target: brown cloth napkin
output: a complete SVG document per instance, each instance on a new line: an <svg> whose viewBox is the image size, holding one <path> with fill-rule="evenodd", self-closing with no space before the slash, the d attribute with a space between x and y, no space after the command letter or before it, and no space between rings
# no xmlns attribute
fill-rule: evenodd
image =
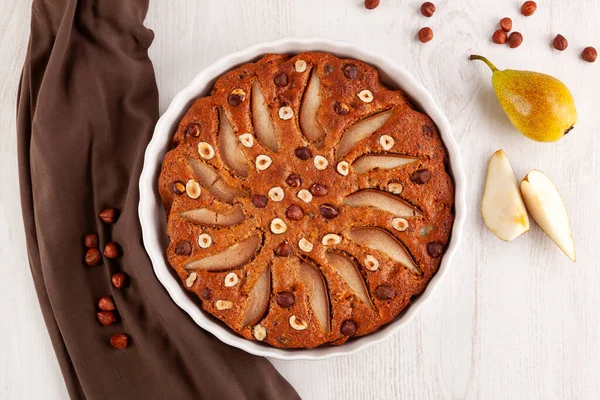
<svg viewBox="0 0 600 400"><path fill-rule="evenodd" d="M291 399L299 396L267 361L225 345L201 329L173 303L156 278L142 243L138 214L138 182L144 151L158 116L158 94L152 65L146 53L154 34L143 26L149 0L33 0L31 36L23 70L18 102L18 147L22 204L31 270L44 317L71 397L77 399ZM99 233L101 250L108 241L117 241L124 254L116 260L104 259L100 265L89 267L84 262L84 235L91 232ZM110 327L102 327L96 319L97 300L104 295L113 295L119 314L118 322ZM116 332L127 332L132 339L125 350L113 349L108 340ZM97 216L107 206L121 210L116 224L105 225ZM120 291L111 285L110 278L117 271L130 275L130 285Z"/></svg>

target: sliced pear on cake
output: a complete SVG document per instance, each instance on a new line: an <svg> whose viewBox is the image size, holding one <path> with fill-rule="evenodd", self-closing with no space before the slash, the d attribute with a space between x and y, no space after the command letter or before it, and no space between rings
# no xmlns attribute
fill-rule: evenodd
<svg viewBox="0 0 600 400"><path fill-rule="evenodd" d="M482 213L484 221L487 227L500 239L508 242L518 237L529 230L530 226L526 208L514 174L507 157L503 150L497 150L490 159L482 202Z"/></svg>
<svg viewBox="0 0 600 400"><path fill-rule="evenodd" d="M576 254L575 245L565 204L557 188L551 180L543 173L537 170L531 170L522 181L520 187L527 209L536 223L572 261L576 262Z"/></svg>

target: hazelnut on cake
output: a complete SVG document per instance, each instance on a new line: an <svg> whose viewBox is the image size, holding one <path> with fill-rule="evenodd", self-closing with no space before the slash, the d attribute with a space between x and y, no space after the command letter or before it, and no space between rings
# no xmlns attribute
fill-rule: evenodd
<svg viewBox="0 0 600 400"><path fill-rule="evenodd" d="M254 63L245 64L219 77L210 95L196 100L183 117L173 139L173 148L165 155L159 179L159 190L168 216L167 233L171 241L166 251L168 260L181 279L183 287L197 295L203 308L244 337L284 348L310 348L326 344L342 344L351 337L369 334L395 318L425 287L438 268L453 226L454 187L448 172L448 156L433 120L416 108L404 92L383 86L375 68L356 60L341 59L326 53L309 52L297 55L267 55Z"/></svg>

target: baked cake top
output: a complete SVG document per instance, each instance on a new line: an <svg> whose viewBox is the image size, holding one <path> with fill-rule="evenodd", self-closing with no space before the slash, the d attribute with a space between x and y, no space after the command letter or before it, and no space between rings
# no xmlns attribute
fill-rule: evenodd
<svg viewBox="0 0 600 400"><path fill-rule="evenodd" d="M216 82L210 96L197 99L183 117L174 136L172 149L165 155L158 186L168 216L167 231L170 241L166 256L187 289L200 297L203 308L247 339L260 340L277 347L308 348L328 343L341 344L351 337L371 333L398 315L425 287L439 265L453 222L454 188L447 170L447 154L434 123L427 115L417 110L402 91L388 89L380 82L376 69L360 61L340 59L328 53L308 53L296 55L269 55L224 74Z"/></svg>

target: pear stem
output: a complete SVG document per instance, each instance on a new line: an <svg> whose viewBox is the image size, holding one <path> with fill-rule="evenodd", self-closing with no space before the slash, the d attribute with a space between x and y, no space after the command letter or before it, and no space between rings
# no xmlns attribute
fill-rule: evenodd
<svg viewBox="0 0 600 400"><path fill-rule="evenodd" d="M490 69L494 72L498 71L494 64L493 64L486 58L482 56L478 55L471 55L469 58L469 60L478 60L482 61L486 64L487 64Z"/></svg>

